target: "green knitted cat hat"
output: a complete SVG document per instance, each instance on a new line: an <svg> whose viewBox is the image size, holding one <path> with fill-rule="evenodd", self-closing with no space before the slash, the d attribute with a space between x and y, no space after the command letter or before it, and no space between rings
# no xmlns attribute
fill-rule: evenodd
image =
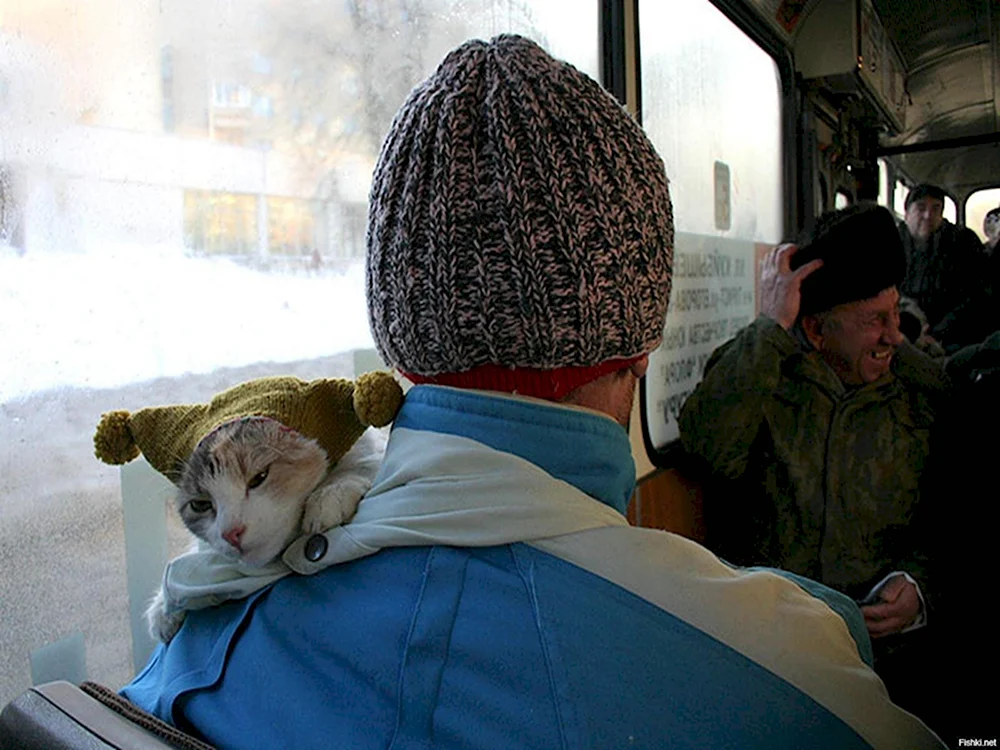
<svg viewBox="0 0 1000 750"><path fill-rule="evenodd" d="M315 439L326 453L331 466L348 451L368 426L384 426L393 420L402 402L402 390L390 373L373 372L362 375L355 381L343 379L321 379L307 382L291 377L268 377L240 384L216 396L207 404L152 407L135 412L113 411L103 415L94 436L95 455L106 463L119 465L135 459L141 452L154 468L173 482L178 482L184 465L202 439L224 424L241 418L259 416L271 418L307 437Z"/></svg>

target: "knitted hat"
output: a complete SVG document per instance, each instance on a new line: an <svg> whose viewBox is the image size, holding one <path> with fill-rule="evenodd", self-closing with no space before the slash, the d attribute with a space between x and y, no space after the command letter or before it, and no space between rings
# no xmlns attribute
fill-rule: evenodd
<svg viewBox="0 0 1000 750"><path fill-rule="evenodd" d="M790 263L793 270L816 258L822 258L825 264L802 281L800 316L826 311L839 304L872 298L887 288L900 285L905 274L906 258L896 223L886 208L873 204L857 204L842 210L823 214L801 242Z"/></svg>
<svg viewBox="0 0 1000 750"><path fill-rule="evenodd" d="M672 212L664 166L646 135L624 108L596 82L522 37L505 35L488 41L469 41L450 53L431 77L414 89L396 116L382 148L371 189L368 226L367 285L370 325L381 358L416 381L509 391L555 399L600 375L623 367L659 346L670 289L673 239Z"/></svg>
<svg viewBox="0 0 1000 750"><path fill-rule="evenodd" d="M184 465L202 439L224 424L249 416L269 417L309 438L315 439L327 454L328 463L332 465L346 453L369 425L382 426L392 421L402 401L402 390L389 373L373 372L361 376L354 382L342 379L324 379L307 382L291 377L268 377L240 384L214 397L209 404L167 406L146 408L134 413L115 411L103 415L94 437L95 455L105 463L123 464L138 457L140 451L154 468L173 482L179 481Z"/></svg>
<svg viewBox="0 0 1000 750"><path fill-rule="evenodd" d="M904 202L904 206L907 210L913 202L928 197L936 199L943 203L946 195L943 189L934 185L926 184L920 184L912 188L908 193Z"/></svg>

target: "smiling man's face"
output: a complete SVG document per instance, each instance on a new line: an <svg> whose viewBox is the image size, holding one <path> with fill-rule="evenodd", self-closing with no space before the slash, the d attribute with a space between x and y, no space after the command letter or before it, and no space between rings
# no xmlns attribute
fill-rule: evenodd
<svg viewBox="0 0 1000 750"><path fill-rule="evenodd" d="M899 329L899 294L895 287L890 287L873 298L839 305L824 313L804 317L802 322L807 338L845 385L854 386L876 381L889 372L893 354L904 338Z"/></svg>

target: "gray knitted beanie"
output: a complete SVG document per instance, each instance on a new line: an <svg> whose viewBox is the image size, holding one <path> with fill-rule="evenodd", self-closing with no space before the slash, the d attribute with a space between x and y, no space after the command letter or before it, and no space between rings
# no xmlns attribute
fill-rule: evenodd
<svg viewBox="0 0 1000 750"><path fill-rule="evenodd" d="M413 380L558 398L599 375L624 367L659 346L670 291L673 238L672 212L664 166L644 132L618 102L594 81L525 38L503 34L487 42L469 41L451 52L431 77L414 89L397 114L381 150L370 194L366 288L371 328L381 357Z"/></svg>

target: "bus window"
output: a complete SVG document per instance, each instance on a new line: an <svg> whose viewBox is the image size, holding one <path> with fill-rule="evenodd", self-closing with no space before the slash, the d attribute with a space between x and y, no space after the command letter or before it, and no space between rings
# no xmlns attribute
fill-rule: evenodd
<svg viewBox="0 0 1000 750"><path fill-rule="evenodd" d="M309 0L94 0L0 1L0 457L0 654L0 706L37 681L90 679L112 687L128 682L148 652L134 647L148 590L127 591L135 568L158 564L131 557L134 550L176 555L189 539L161 494L139 498L152 522L133 524L122 507L119 472L95 460L91 438L102 412L164 404L201 402L231 385L266 374L351 378L371 343L364 294L365 218L370 177L383 134L410 87L431 72L445 53L465 39L513 31L530 37L595 78L599 76L598 4L564 0L438 0L319 3ZM138 528L146 537L125 539L125 529Z"/></svg>
<svg viewBox="0 0 1000 750"><path fill-rule="evenodd" d="M975 231L982 242L986 242L986 238L983 228L985 216L991 210L1000 206L1000 188L990 188L972 193L968 198L965 205L965 220L966 226Z"/></svg>
<svg viewBox="0 0 1000 750"><path fill-rule="evenodd" d="M888 165L885 159L881 158L877 160L878 172L878 178L879 192L877 202L881 205L891 209L889 198L889 174Z"/></svg>
<svg viewBox="0 0 1000 750"><path fill-rule="evenodd" d="M901 219L905 214L905 200L909 189L905 183L900 180L896 180L893 193L893 202L892 209Z"/></svg>
<svg viewBox="0 0 1000 750"><path fill-rule="evenodd" d="M954 200L949 196L945 194L943 216L945 219L952 223L957 223L957 208Z"/></svg>
<svg viewBox="0 0 1000 750"><path fill-rule="evenodd" d="M662 347L652 354L645 384L645 415L651 452L662 449L678 437L676 416L684 399L696 384L709 354L755 316L756 259L781 239L783 224L781 161L781 85L776 62L708 0L676 0L670 3L639 2L643 124L666 164L674 210L675 234L673 288ZM719 202L728 200L728 223L718 223Z"/></svg>

